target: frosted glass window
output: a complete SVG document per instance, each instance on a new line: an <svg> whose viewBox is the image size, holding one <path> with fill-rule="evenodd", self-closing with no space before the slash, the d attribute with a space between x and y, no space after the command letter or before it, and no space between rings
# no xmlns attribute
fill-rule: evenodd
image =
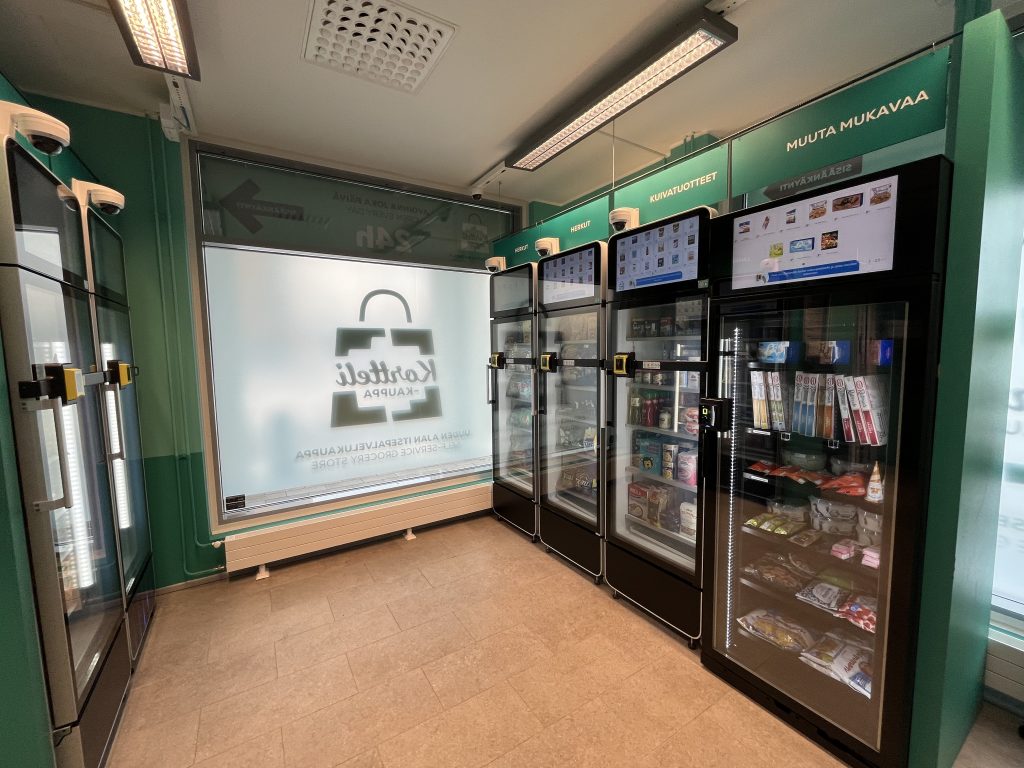
<svg viewBox="0 0 1024 768"><path fill-rule="evenodd" d="M1019 294L1018 312L1015 331L1006 437L1005 441L1003 479L999 514L993 594L993 607L1024 621L1024 289Z"/></svg>
<svg viewBox="0 0 1024 768"><path fill-rule="evenodd" d="M282 252L210 246L204 248L210 347L221 487L221 516L224 521L291 508L303 503L340 498L486 471L491 467L490 411L484 396L483 362L488 355L488 275L483 272L429 268Z"/></svg>

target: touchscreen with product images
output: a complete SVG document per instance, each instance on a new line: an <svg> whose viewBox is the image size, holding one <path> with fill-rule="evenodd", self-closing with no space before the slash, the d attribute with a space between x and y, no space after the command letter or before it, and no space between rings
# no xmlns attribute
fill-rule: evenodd
<svg viewBox="0 0 1024 768"><path fill-rule="evenodd" d="M582 249L568 252L546 259L541 265L542 303L548 304L596 297L597 288L596 279L598 266L597 261L597 247L592 245Z"/></svg>
<svg viewBox="0 0 1024 768"><path fill-rule="evenodd" d="M891 270L893 268L898 177L894 175L816 196L810 196L772 208L735 215L733 222L733 289L746 288Z"/></svg>
<svg viewBox="0 0 1024 768"><path fill-rule="evenodd" d="M679 220L666 223L622 237L616 241L614 258L616 286L616 291L625 291L657 285L697 280L698 276L700 241L700 216L695 214Z"/></svg>

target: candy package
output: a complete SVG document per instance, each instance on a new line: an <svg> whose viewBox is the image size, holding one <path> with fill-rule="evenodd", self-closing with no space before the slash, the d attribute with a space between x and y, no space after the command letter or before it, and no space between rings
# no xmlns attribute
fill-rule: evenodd
<svg viewBox="0 0 1024 768"><path fill-rule="evenodd" d="M766 609L756 609L737 620L742 627L752 634L785 650L799 652L803 651L814 645L818 638L815 634L793 621L772 610Z"/></svg>
<svg viewBox="0 0 1024 768"><path fill-rule="evenodd" d="M823 610L831 612L835 612L839 606L844 604L850 593L828 582L821 580L815 580L794 595L800 600Z"/></svg>
<svg viewBox="0 0 1024 768"><path fill-rule="evenodd" d="M831 548L831 555L842 560L850 560L857 556L859 550L859 546L855 540L847 538L834 542Z"/></svg>
<svg viewBox="0 0 1024 768"><path fill-rule="evenodd" d="M834 615L845 619L857 626L871 633L875 632L877 617L877 597L866 595L854 595L843 601Z"/></svg>

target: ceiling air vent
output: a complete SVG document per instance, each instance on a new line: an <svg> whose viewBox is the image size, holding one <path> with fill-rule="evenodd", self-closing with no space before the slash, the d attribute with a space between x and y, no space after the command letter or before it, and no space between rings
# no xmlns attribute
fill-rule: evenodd
<svg viewBox="0 0 1024 768"><path fill-rule="evenodd" d="M433 69L457 29L454 25L411 7L391 0L372 2L368 0L313 0L303 57L307 61L405 92L416 92Z"/></svg>

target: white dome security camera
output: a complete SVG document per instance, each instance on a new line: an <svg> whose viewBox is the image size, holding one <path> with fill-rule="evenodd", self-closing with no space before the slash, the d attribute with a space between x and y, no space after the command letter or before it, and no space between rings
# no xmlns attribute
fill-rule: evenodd
<svg viewBox="0 0 1024 768"><path fill-rule="evenodd" d="M494 273L502 271L506 268L506 259L502 256L496 256L487 259L485 262L485 267L488 272Z"/></svg>
<svg viewBox="0 0 1024 768"><path fill-rule="evenodd" d="M44 113L26 106L10 102L0 102L0 131L5 139L19 133L26 137L35 149L48 155L55 155L70 144L70 129L66 124Z"/></svg>
<svg viewBox="0 0 1024 768"><path fill-rule="evenodd" d="M124 195L109 187L99 184L72 179L72 190L83 210L91 204L107 215L115 215L121 212L125 206L125 199Z"/></svg>
<svg viewBox="0 0 1024 768"><path fill-rule="evenodd" d="M539 257L543 258L547 256L559 253L560 249L559 238L549 237L545 237L535 241L534 247Z"/></svg>
<svg viewBox="0 0 1024 768"><path fill-rule="evenodd" d="M613 209L609 215L609 222L615 232L622 232L639 226L640 220L640 212L638 208L631 208L626 207Z"/></svg>

